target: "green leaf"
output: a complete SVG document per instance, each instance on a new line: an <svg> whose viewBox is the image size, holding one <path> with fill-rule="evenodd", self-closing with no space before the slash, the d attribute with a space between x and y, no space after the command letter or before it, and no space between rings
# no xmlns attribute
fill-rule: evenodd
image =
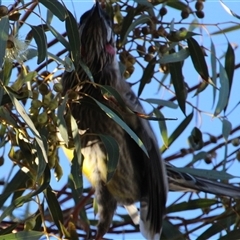
<svg viewBox="0 0 240 240"><path fill-rule="evenodd" d="M223 171L211 170L203 169L189 168L185 167L187 168L176 168L179 172L191 174L195 176L198 176L204 178L215 180L228 180L237 177Z"/></svg>
<svg viewBox="0 0 240 240"><path fill-rule="evenodd" d="M75 153L77 157L79 165L80 165L81 168L82 166L82 155L80 154L81 152L81 141L78 127L76 121L72 115L71 116L71 127L72 135L74 143L75 149Z"/></svg>
<svg viewBox="0 0 240 240"><path fill-rule="evenodd" d="M240 239L240 233L239 229L235 229L237 230L233 230L229 232L224 236L220 238L219 239L219 240L223 240L236 239Z"/></svg>
<svg viewBox="0 0 240 240"><path fill-rule="evenodd" d="M212 81L215 86L217 86L216 80L217 78L217 72L216 67L217 69L216 58L216 53L215 46L212 40L211 41L211 61L212 77ZM213 105L214 105L216 97L216 89L215 87L211 88L213 89Z"/></svg>
<svg viewBox="0 0 240 240"><path fill-rule="evenodd" d="M199 152L195 155L193 156L192 163L193 163L206 158L209 153L204 151L201 151Z"/></svg>
<svg viewBox="0 0 240 240"><path fill-rule="evenodd" d="M39 133L35 127L34 123L32 121L26 112L26 111L16 98L13 95L13 94L8 91L6 87L5 90L8 94L11 99L11 100L17 111L26 123L31 130L32 132L35 136L35 138L42 152L44 158L47 164L48 160L44 144Z"/></svg>
<svg viewBox="0 0 240 240"><path fill-rule="evenodd" d="M36 231L20 231L22 232L13 233L5 235L2 235L1 238L3 240L24 240L22 239L27 240L39 240L43 234L42 232Z"/></svg>
<svg viewBox="0 0 240 240"><path fill-rule="evenodd" d="M177 101L179 105L180 108L184 114L184 115L186 114L185 112L186 94L186 90L184 80L182 73L182 64L181 62L178 62L174 63L169 63L170 72L171 78L176 95Z"/></svg>
<svg viewBox="0 0 240 240"><path fill-rule="evenodd" d="M40 147L37 142L35 142L35 146L37 151L38 161L38 165L37 178L38 180L41 176L42 178L43 173L45 170L47 164L45 160L42 152ZM42 140L45 146L45 149L47 149L47 147L48 147L46 138L43 136L42 135Z"/></svg>
<svg viewBox="0 0 240 240"><path fill-rule="evenodd" d="M56 31L56 29L51 26L51 25L47 23L47 25L49 29L56 39L61 43L62 43L63 47L64 46L69 52L70 50L71 49L69 44L64 37L60 33Z"/></svg>
<svg viewBox="0 0 240 240"><path fill-rule="evenodd" d="M67 146L68 146L68 140L69 138L67 129L67 125L64 117L64 113L66 108L66 102L67 104L68 96L66 95L65 94L64 99L59 107L58 106L57 113L57 124L60 134L64 141Z"/></svg>
<svg viewBox="0 0 240 240"><path fill-rule="evenodd" d="M187 41L190 54L193 64L196 70L202 78L203 79L207 82L209 82L209 75L207 66L203 52L197 41L193 38L188 38Z"/></svg>
<svg viewBox="0 0 240 240"><path fill-rule="evenodd" d="M182 10L190 7L184 3L180 1L171 0L173 1L168 1L167 0L166 5L171 7L177 10Z"/></svg>
<svg viewBox="0 0 240 240"><path fill-rule="evenodd" d="M38 59L37 63L39 64L42 63L47 56L47 41L45 31L43 27L44 26L31 26L32 30L32 34L36 42L38 50ZM47 0L46 2L48 2Z"/></svg>
<svg viewBox="0 0 240 240"><path fill-rule="evenodd" d="M228 101L229 91L229 82L227 74L225 69L219 61L220 67L220 82L221 86L219 92L219 97L218 101L214 114L214 116L218 116L221 112L226 106Z"/></svg>
<svg viewBox="0 0 240 240"><path fill-rule="evenodd" d="M144 152L148 158L148 153L142 141L141 140L128 126L118 115L105 105L101 103L95 99L93 99L102 110L112 119L124 129L129 135L137 144Z"/></svg>
<svg viewBox="0 0 240 240"><path fill-rule="evenodd" d="M76 20L70 11L66 11L68 12L68 15L66 19L66 27L67 35L69 40L69 44L71 49L71 53L74 65L75 65L76 68L79 63L80 57L80 39L78 27Z"/></svg>
<svg viewBox="0 0 240 240"><path fill-rule="evenodd" d="M9 30L9 21L8 16L5 16L0 18L0 68L2 67L4 60L7 43Z"/></svg>
<svg viewBox="0 0 240 240"><path fill-rule="evenodd" d="M154 70L156 62L156 58L153 58L148 64L144 70L143 73L142 78L140 80L140 85L138 91L138 96L140 96L144 88L147 83L150 83L151 79L152 78L154 74Z"/></svg>
<svg viewBox="0 0 240 240"><path fill-rule="evenodd" d="M148 7L153 8L153 5L149 2L146 0L132 0L135 2L141 5Z"/></svg>
<svg viewBox="0 0 240 240"><path fill-rule="evenodd" d="M211 35L225 34L229 32L235 31L240 29L240 25L238 24L230 27L228 27L227 28L211 33Z"/></svg>
<svg viewBox="0 0 240 240"><path fill-rule="evenodd" d="M198 94L206 89L209 85L206 81L202 81L200 85L199 85L195 94L194 95L194 96L198 95Z"/></svg>
<svg viewBox="0 0 240 240"><path fill-rule="evenodd" d="M234 72L235 68L235 54L233 49L230 43L228 43L228 47L225 58L225 69L228 77L229 83L229 95L230 95L233 79ZM225 108L225 112L226 110L227 105Z"/></svg>
<svg viewBox="0 0 240 240"><path fill-rule="evenodd" d="M168 135L166 123L165 121L158 121L159 126L161 133L162 138L165 146L168 147ZM155 108L154 110L154 114L155 114L157 118L164 118L164 116L161 111Z"/></svg>
<svg viewBox="0 0 240 240"><path fill-rule="evenodd" d="M81 151L80 153L76 153L76 151L74 151L74 155L72 160L71 163L72 163L71 168L71 172L70 176L69 176L72 181L74 185L74 190L76 190L76 192L74 191L78 196L81 196L83 188L82 168L78 161L78 155L81 155L81 159L82 157Z"/></svg>
<svg viewBox="0 0 240 240"><path fill-rule="evenodd" d="M63 216L62 211L56 196L53 192L50 186L46 189L45 194L45 196L48 204L48 208L50 212L54 222L59 230L61 231L61 228L60 223L63 223Z"/></svg>
<svg viewBox="0 0 240 240"><path fill-rule="evenodd" d="M222 121L222 134L225 141L226 143L228 140L228 138L231 133L232 127L231 121L230 123L228 120L224 119Z"/></svg>
<svg viewBox="0 0 240 240"><path fill-rule="evenodd" d="M235 13L225 5L222 1L223 0L220 0L220 2L222 6L225 10L227 12L231 15L237 18L238 19L240 19L240 16Z"/></svg>
<svg viewBox="0 0 240 240"><path fill-rule="evenodd" d="M220 219L216 219L212 224L211 222L211 226L198 237L197 240L209 239L213 239L211 237L215 235L220 233L222 231L228 228L230 224L231 225L234 224L236 220L236 216L232 215L231 215L227 217L222 216ZM226 239L230 239L232 238L228 238Z"/></svg>
<svg viewBox="0 0 240 240"><path fill-rule="evenodd" d="M0 217L0 222L5 218L10 215L11 215L13 211L17 208L22 206L23 204L28 202L31 201L31 196L32 195L28 194L27 195L19 197L12 201L10 205L9 206L5 208Z"/></svg>
<svg viewBox="0 0 240 240"><path fill-rule="evenodd" d="M25 184L29 178L29 176L20 170L19 170L10 181L9 181L4 190L1 194L0 197L0 208L2 208L5 202L10 196L11 194L15 192L19 189L25 188L26 186Z"/></svg>
<svg viewBox="0 0 240 240"><path fill-rule="evenodd" d="M179 230L177 226L174 226L171 222L167 220L163 220L163 229L161 237L161 240L167 240L174 239L181 240L185 240L185 239L182 234Z"/></svg>
<svg viewBox="0 0 240 240"><path fill-rule="evenodd" d="M44 0L40 0L38 1L42 4L56 16L60 21L64 21L65 20L67 15L66 13L66 9L59 1L55 0L48 1Z"/></svg>
<svg viewBox="0 0 240 240"><path fill-rule="evenodd" d="M190 210L206 208L210 207L215 204L219 203L219 201L215 199L196 199L185 202L177 203L178 204L170 205L167 209L167 213L173 213L181 211L185 211Z"/></svg>
<svg viewBox="0 0 240 240"><path fill-rule="evenodd" d="M116 104L120 106L123 109L127 109L128 111L133 113L133 111L127 107L125 103L120 95L117 90L110 86L104 85L105 86L101 85L98 85L98 87L100 87L102 91L103 95L103 97L108 99L112 97L113 96L115 98L116 102Z"/></svg>
<svg viewBox="0 0 240 240"><path fill-rule="evenodd" d="M12 72L13 64L11 61L6 60L5 62L4 60L3 72L3 78L1 75L2 75L2 73L0 73L1 78L2 78L3 85L7 86L9 83Z"/></svg>
<svg viewBox="0 0 240 240"><path fill-rule="evenodd" d="M177 62L181 62L185 60L185 59L189 57L189 50L187 49L182 49L178 52L175 52L168 55L165 55L159 59L159 63L164 64Z"/></svg>
<svg viewBox="0 0 240 240"><path fill-rule="evenodd" d="M18 227L19 223L13 223L15 224L11 223L11 225L5 228L0 229L0 236L4 235L7 236L4 234L10 234L11 233Z"/></svg>
<svg viewBox="0 0 240 240"><path fill-rule="evenodd" d="M48 25L50 25L52 21L54 15L53 14L48 8L47 10L46 23Z"/></svg>
<svg viewBox="0 0 240 240"><path fill-rule="evenodd" d="M119 158L119 147L117 142L113 137L100 134L99 135L99 136L104 145L107 152L107 181L110 181L114 174L117 167L118 162Z"/></svg>
<svg viewBox="0 0 240 240"><path fill-rule="evenodd" d="M12 126L18 128L18 125L15 118L13 118L13 117L7 109L1 106L0 109L0 116L2 120L6 121L7 124Z"/></svg>
<svg viewBox="0 0 240 240"><path fill-rule="evenodd" d="M198 150L202 149L203 145L202 132L196 127L194 127L191 133L191 136L189 138L191 145L191 146L194 150Z"/></svg>
<svg viewBox="0 0 240 240"><path fill-rule="evenodd" d="M193 112L187 116L174 131L171 135L168 140L168 146L169 148L171 144L178 138L180 134L184 131L191 121L193 117ZM161 151L163 153L165 152L167 148L164 146L162 146Z"/></svg>
<svg viewBox="0 0 240 240"><path fill-rule="evenodd" d="M169 101L158 99L153 99L150 98L142 100L145 101L151 104L157 104L159 106L165 106L169 108L176 109L178 108L178 105L171 101Z"/></svg>
<svg viewBox="0 0 240 240"><path fill-rule="evenodd" d="M135 10L133 9L131 9L128 13L126 17L125 16L123 22L122 26L122 30L120 36L120 43L122 46L125 45L127 38L130 32L138 26L138 25L146 23L150 20L150 16L146 15L141 15L140 17L133 21L135 15Z"/></svg>

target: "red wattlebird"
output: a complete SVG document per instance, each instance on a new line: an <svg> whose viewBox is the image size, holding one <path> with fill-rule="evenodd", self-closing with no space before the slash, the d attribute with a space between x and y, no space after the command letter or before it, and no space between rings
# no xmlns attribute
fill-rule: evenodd
<svg viewBox="0 0 240 240"><path fill-rule="evenodd" d="M148 239L159 239L162 226L162 222L165 212L165 206L167 197L168 187L173 191L201 191L233 197L240 197L240 193L239 188L230 185L212 181L185 173L181 173L167 163L166 167L162 160L157 141L151 128L147 120L141 118L136 115L125 110L117 104L104 98L102 94L101 89L98 85L107 85L113 87L120 95L127 107L136 112L143 113L144 111L140 103L128 84L120 74L118 63L116 59L116 53L114 37L112 27L112 22L108 16L97 2L92 9L84 13L81 18L79 27L81 59L89 69L94 79L94 83L90 82L88 76L82 68L80 64L74 73L65 72L62 79L62 83L64 88L64 95L70 89L78 92L80 97L79 103L71 103L71 110L81 132L81 150L84 157L83 171L95 189L95 194L98 205L98 211L99 219L96 239L100 239L109 229L117 204L131 205L136 202L140 202L140 228L144 236ZM115 111L136 134L142 141L148 151L148 156L145 154L127 132L103 111L90 106L81 101L84 97L89 96L97 100ZM110 181L107 181L107 152L98 134L110 136L114 138L118 144L119 150L119 157L117 166L114 174Z"/></svg>

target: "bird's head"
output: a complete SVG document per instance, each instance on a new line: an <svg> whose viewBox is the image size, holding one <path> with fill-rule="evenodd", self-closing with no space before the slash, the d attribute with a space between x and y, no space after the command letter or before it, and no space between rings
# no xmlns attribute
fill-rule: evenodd
<svg viewBox="0 0 240 240"><path fill-rule="evenodd" d="M112 22L109 16L102 9L99 3L97 1L93 8L83 14L80 20L80 24L79 29L81 45L81 57L85 63L91 70L96 69L101 70L107 64L112 62L115 55L115 45L112 27Z"/></svg>

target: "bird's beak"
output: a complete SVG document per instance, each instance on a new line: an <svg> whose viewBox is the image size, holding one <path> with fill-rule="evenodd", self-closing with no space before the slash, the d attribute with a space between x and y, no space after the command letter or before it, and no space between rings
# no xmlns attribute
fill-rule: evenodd
<svg viewBox="0 0 240 240"><path fill-rule="evenodd" d="M91 11L91 17L96 18L102 18L103 14L102 11L103 11L98 1L97 1L93 7Z"/></svg>

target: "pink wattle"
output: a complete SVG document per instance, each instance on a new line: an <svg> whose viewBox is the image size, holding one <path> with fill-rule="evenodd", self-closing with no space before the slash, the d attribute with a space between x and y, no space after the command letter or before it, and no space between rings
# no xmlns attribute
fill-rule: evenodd
<svg viewBox="0 0 240 240"><path fill-rule="evenodd" d="M115 55L115 48L110 44L106 44L105 48L107 53L112 54L110 55Z"/></svg>

